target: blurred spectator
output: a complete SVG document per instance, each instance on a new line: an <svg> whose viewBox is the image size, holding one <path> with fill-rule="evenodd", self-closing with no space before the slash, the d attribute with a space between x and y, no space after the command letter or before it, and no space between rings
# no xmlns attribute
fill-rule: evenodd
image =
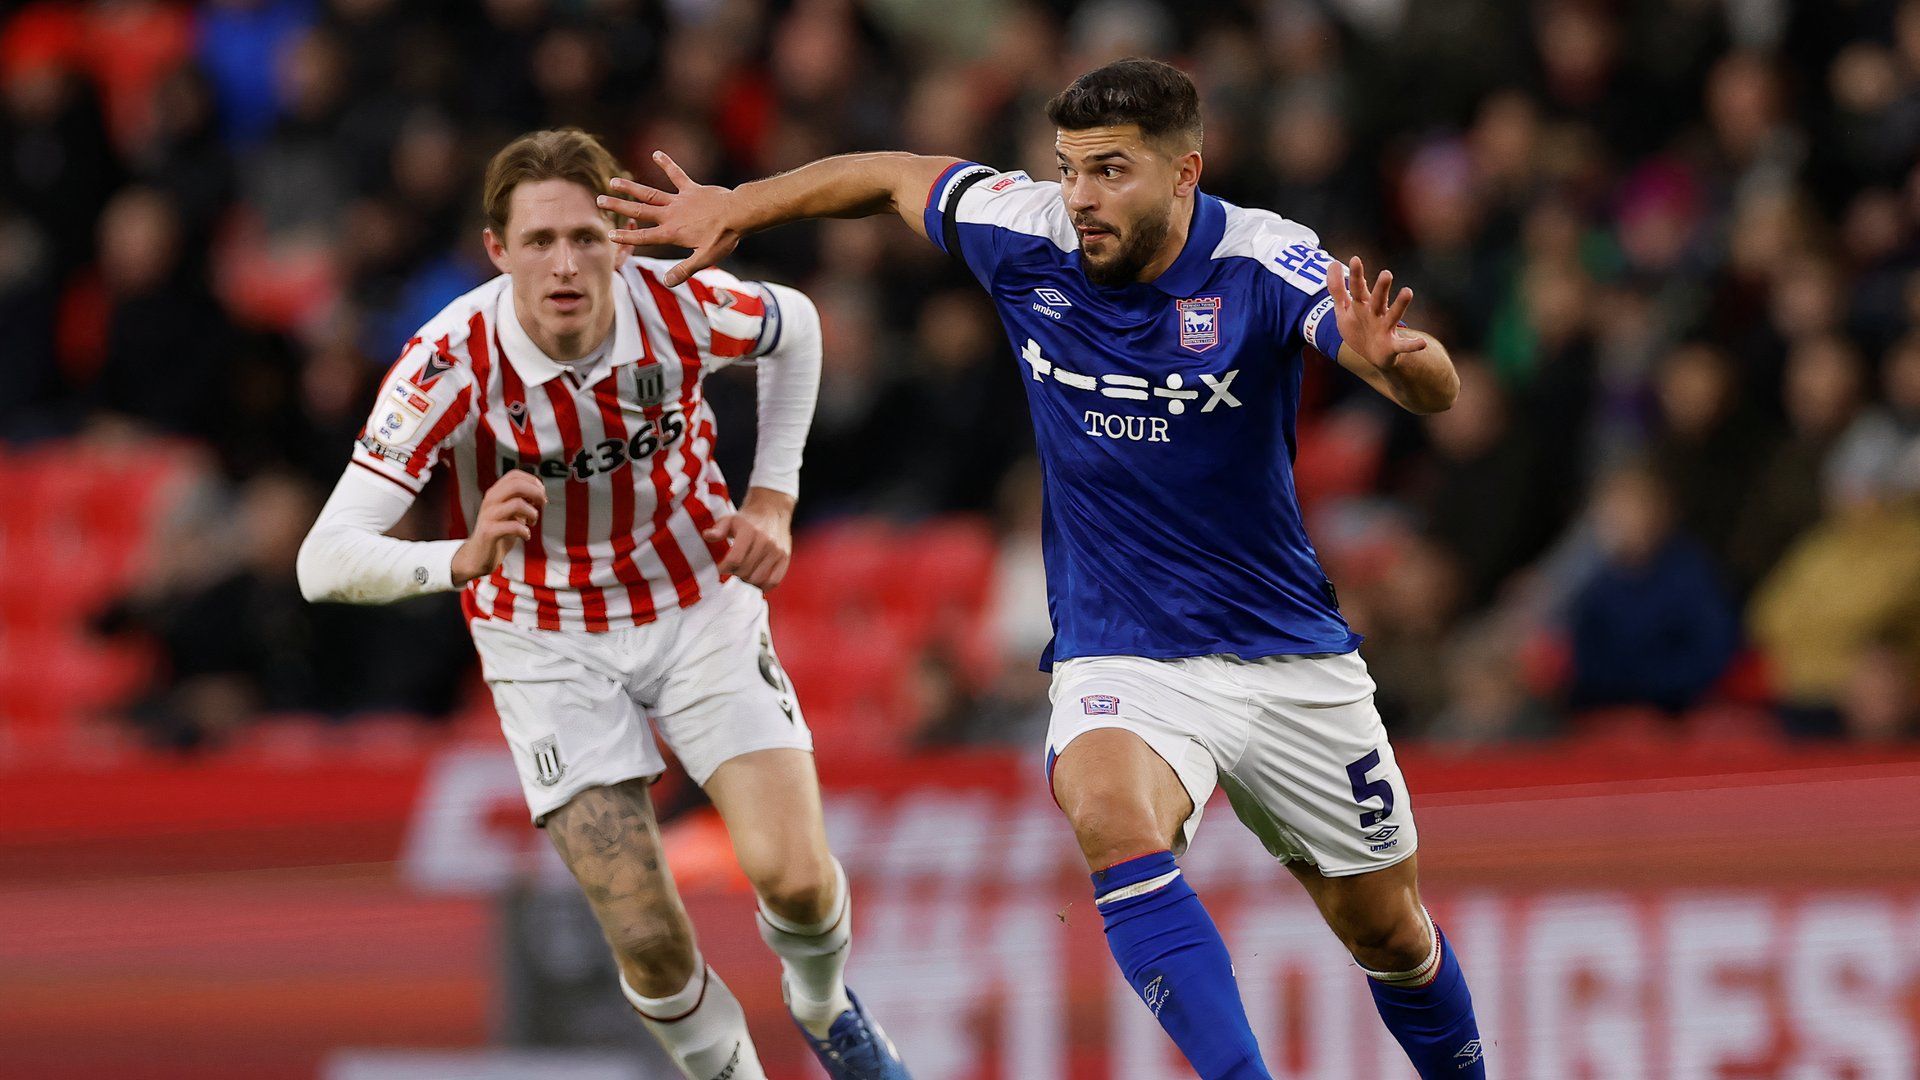
<svg viewBox="0 0 1920 1080"><path fill-rule="evenodd" d="M392 709L418 714L445 714L471 659L455 601L448 596L376 609L309 604L301 597L293 569L298 549L319 508L310 486L285 473L264 473L239 487L229 519L209 520L182 537L201 547L98 620L99 629L111 633L139 633L159 646L168 679L132 708L133 718L156 744L182 750L221 742L264 713L318 713L339 716L361 711ZM400 535L419 536L403 524Z"/></svg>
<svg viewBox="0 0 1920 1080"><path fill-rule="evenodd" d="M325 31L311 30L292 35L284 46L284 60L272 70L278 71L280 110L263 144L248 155L242 174L243 200L256 212L270 236L283 241L336 228L351 192L353 158L342 152L340 122L346 105L347 61L337 41Z"/></svg>
<svg viewBox="0 0 1920 1080"><path fill-rule="evenodd" d="M1789 435L1766 459L1745 496L1730 547L1730 561L1743 591L1751 589L1799 536L1818 521L1821 511L1822 479L1829 456L1858 411L1864 388L1860 358L1843 338L1818 335L1797 346L1788 359L1783 404L1789 423Z"/></svg>
<svg viewBox="0 0 1920 1080"><path fill-rule="evenodd" d="M886 500L889 508L909 514L951 510L982 513L993 509L1002 478L1013 462L1033 452L1021 380L1011 376L1005 340L987 302L973 289L938 292L923 305L913 338L920 343L914 377L897 380L876 409L899 427L891 442L902 449L894 464L898 492Z"/></svg>
<svg viewBox="0 0 1920 1080"><path fill-rule="evenodd" d="M1464 599L1463 576L1458 564L1445 550L1429 542L1413 540L1398 546L1386 576L1371 592L1365 657L1377 688L1377 706L1394 737L1416 737L1445 710L1449 693L1448 676L1452 659L1446 646Z"/></svg>
<svg viewBox="0 0 1920 1080"><path fill-rule="evenodd" d="M1324 91L1299 91L1286 95L1275 109L1266 138L1266 160L1274 180L1255 205L1267 206L1316 230L1323 244L1332 251L1352 251L1366 239L1366 223L1373 217L1379 196L1373 179L1353 158L1350 132L1334 100Z"/></svg>
<svg viewBox="0 0 1920 1080"><path fill-rule="evenodd" d="M1567 518L1577 506L1592 466L1593 424L1597 410L1598 380L1595 343L1590 324L1592 282L1581 267L1558 260L1544 259L1523 266L1506 305L1488 332L1489 359L1510 392L1515 429L1537 456L1532 476L1549 518L1546 529Z"/></svg>
<svg viewBox="0 0 1920 1080"><path fill-rule="evenodd" d="M199 57L215 85L226 131L236 141L247 144L265 134L272 123L280 101L276 79L287 43L314 20L316 0L210 0L199 13Z"/></svg>
<svg viewBox="0 0 1920 1080"><path fill-rule="evenodd" d="M8 343L0 353L0 383L9 389L0 399L0 427L10 439L24 440L53 433L67 420L56 411L64 388L56 351L56 309L59 291L46 235L0 201L0 340Z"/></svg>
<svg viewBox="0 0 1920 1080"><path fill-rule="evenodd" d="M1572 652L1571 702L1577 707L1645 704L1676 712L1698 702L1724 671L1737 646L1737 620L1712 563L1699 543L1676 527L1670 497L1653 469L1629 465L1607 475L1597 488L1593 511L1602 561L1573 601L1569 623Z"/></svg>
<svg viewBox="0 0 1920 1080"><path fill-rule="evenodd" d="M1414 474L1408 498L1420 511L1424 530L1459 559L1464 601L1476 608L1491 600L1501 582L1540 550L1555 529L1550 500L1540 498L1536 459L1527 438L1511 429L1507 396L1486 366L1470 355L1456 359L1462 390L1453 408L1424 419L1432 454L1425 466Z"/></svg>
<svg viewBox="0 0 1920 1080"><path fill-rule="evenodd" d="M1764 434L1745 406L1731 360L1722 350L1700 342L1684 345L1669 355L1656 374L1660 427L1651 448L1652 460L1672 498L1679 526L1707 546L1709 553L1724 565L1759 463L1763 460Z"/></svg>
<svg viewBox="0 0 1920 1080"><path fill-rule="evenodd" d="M1839 709L1848 680L1868 649L1883 643L1911 660L1920 659L1920 454L1913 453L1916 443L1899 439L1896 421L1885 417L1862 433L1857 430L1875 418L1861 417L1827 467L1829 515L1792 546L1755 592L1748 616L1753 638L1764 649L1789 729L1802 735L1834 735L1842 731ZM1920 373L1920 348L1890 358L1889 381Z"/></svg>
<svg viewBox="0 0 1920 1080"><path fill-rule="evenodd" d="M1840 708L1845 734L1851 739L1863 742L1890 742L1920 737L1920 668L1916 668L1912 651L1894 643L1878 643L1866 650L1859 658L1849 676L1842 694Z"/></svg>
<svg viewBox="0 0 1920 1080"><path fill-rule="evenodd" d="M1869 498L1884 488L1908 484L1920 469L1920 330L1903 338L1890 349L1883 362L1884 404L1867 409L1846 429L1833 453L1830 482L1843 490L1836 490L1833 496L1847 503Z"/></svg>
<svg viewBox="0 0 1920 1080"><path fill-rule="evenodd" d="M97 218L122 178L121 164L108 139L96 88L56 56L34 58L0 74L0 189L0 201L17 208L44 241L47 280L58 282L89 260Z"/></svg>
<svg viewBox="0 0 1920 1080"><path fill-rule="evenodd" d="M141 631L159 646L172 682L133 708L134 718L157 745L186 749L226 739L262 710L295 710L315 707L321 690L316 677L317 653L337 644L317 639L312 632L311 607L302 600L292 569L298 548L318 508L304 486L283 477L263 477L242 488L233 522L237 527L232 564L224 569L205 567L206 579L163 583L102 619L106 631Z"/></svg>
<svg viewBox="0 0 1920 1080"><path fill-rule="evenodd" d="M221 306L184 262L187 243L176 207L166 195L149 188L132 187L117 194L100 218L101 264L108 301L104 355L89 394L94 409L165 432L216 441L221 437L230 390L229 377L233 339Z"/></svg>
<svg viewBox="0 0 1920 1080"><path fill-rule="evenodd" d="M1521 644L1502 621L1488 619L1456 635L1445 657L1446 705L1423 730L1424 738L1450 748L1466 749L1551 735L1560 730L1555 718L1523 685L1517 660Z"/></svg>
<svg viewBox="0 0 1920 1080"><path fill-rule="evenodd" d="M181 67L160 83L154 102L154 135L142 145L140 157L132 163L142 182L167 194L179 212L184 234L197 238L212 235L235 192L233 159L226 142L219 137L212 85L196 67ZM196 259L205 257L205 250L196 248Z"/></svg>

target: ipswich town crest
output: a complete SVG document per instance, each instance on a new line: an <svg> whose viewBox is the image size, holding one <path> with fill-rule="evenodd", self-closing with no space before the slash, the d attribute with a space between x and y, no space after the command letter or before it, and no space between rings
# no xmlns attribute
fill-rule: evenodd
<svg viewBox="0 0 1920 1080"><path fill-rule="evenodd" d="M1219 322L1222 300L1218 295L1177 300L1176 305L1179 315L1179 343L1182 347L1195 352L1204 352L1214 347L1219 341Z"/></svg>

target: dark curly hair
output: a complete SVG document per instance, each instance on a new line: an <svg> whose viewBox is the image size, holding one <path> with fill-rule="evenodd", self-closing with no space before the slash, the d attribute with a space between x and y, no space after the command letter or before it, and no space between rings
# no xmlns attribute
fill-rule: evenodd
<svg viewBox="0 0 1920 1080"><path fill-rule="evenodd" d="M1047 104L1046 113L1055 126L1068 131L1136 123L1147 139L1178 145L1182 152L1200 149L1204 131L1197 90L1189 75L1171 65L1151 59L1132 57L1117 60L1083 74Z"/></svg>

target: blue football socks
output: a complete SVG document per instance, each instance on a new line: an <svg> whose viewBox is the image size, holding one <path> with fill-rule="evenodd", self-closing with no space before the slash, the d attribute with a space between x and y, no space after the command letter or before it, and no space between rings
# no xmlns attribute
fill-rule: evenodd
<svg viewBox="0 0 1920 1080"><path fill-rule="evenodd" d="M1241 1000L1231 961L1217 928L1196 894L1185 882L1171 852L1161 851L1127 860L1092 875L1097 905L1103 916L1108 945L1123 974L1203 1080L1270 1080Z"/></svg>
<svg viewBox="0 0 1920 1080"><path fill-rule="evenodd" d="M1392 975L1370 972L1369 985L1378 1011L1386 1026L1404 1049L1422 1080L1483 1080L1487 1076L1482 1044L1465 976L1445 935L1433 926L1437 954L1420 970Z"/></svg>

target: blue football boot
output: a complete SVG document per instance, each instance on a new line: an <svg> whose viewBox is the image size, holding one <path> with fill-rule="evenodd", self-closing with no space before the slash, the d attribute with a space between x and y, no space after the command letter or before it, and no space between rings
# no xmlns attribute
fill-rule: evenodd
<svg viewBox="0 0 1920 1080"><path fill-rule="evenodd" d="M835 1019L826 1039L817 1039L796 1019L795 1023L829 1076L834 1080L911 1080L911 1076L892 1042L876 1022L869 1016L857 997L849 990L847 995L853 1007Z"/></svg>

